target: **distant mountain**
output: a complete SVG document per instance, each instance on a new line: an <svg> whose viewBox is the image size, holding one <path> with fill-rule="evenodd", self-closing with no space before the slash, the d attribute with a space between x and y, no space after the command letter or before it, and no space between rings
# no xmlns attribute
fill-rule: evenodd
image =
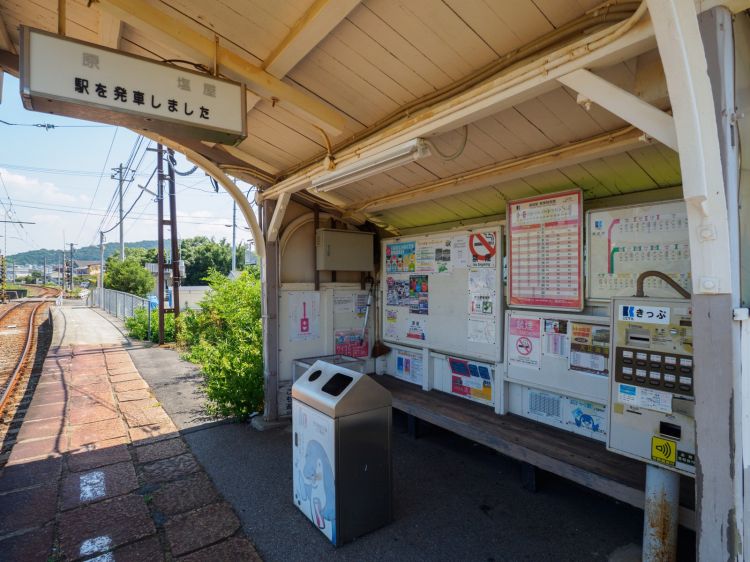
<svg viewBox="0 0 750 562"><path fill-rule="evenodd" d="M23 252L9 256L17 265L33 265L42 266L46 257L47 264L52 265L60 262L61 249L42 249L31 251ZM74 259L78 260L89 261L99 260L99 246L87 246L80 248L74 248ZM157 247L157 240L146 240L135 242L126 242L125 247L136 247L149 249ZM104 245L104 249L105 259L112 254L119 252L119 242L109 242ZM66 248L66 260L68 256L68 248Z"/></svg>

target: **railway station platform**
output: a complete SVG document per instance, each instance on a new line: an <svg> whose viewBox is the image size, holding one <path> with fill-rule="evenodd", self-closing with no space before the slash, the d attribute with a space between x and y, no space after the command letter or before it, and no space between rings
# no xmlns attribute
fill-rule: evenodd
<svg viewBox="0 0 750 562"><path fill-rule="evenodd" d="M24 417L7 463L0 473L0 561L94 560L101 561L156 560L260 560L241 528L240 521L231 505L223 499L132 362L124 345L127 341L114 325L88 308L69 304L55 311L53 341L40 372L32 375L33 398L20 414Z"/></svg>
<svg viewBox="0 0 750 562"><path fill-rule="evenodd" d="M229 423L203 418L198 370L172 350L128 341L118 321L99 310L71 303L55 311L52 344L8 464L0 474L0 560L48 560L49 552L59 560L220 560L528 560L605 560L627 562L639 559L643 512L548 473L540 473L536 493L522 487L519 462L430 424L418 440L408 433L404 417L395 418L393 441L394 522L337 550L295 509L291 501L292 435L290 426L259 432L246 423ZM688 549L679 553L681 560L694 559L689 536L679 542Z"/></svg>

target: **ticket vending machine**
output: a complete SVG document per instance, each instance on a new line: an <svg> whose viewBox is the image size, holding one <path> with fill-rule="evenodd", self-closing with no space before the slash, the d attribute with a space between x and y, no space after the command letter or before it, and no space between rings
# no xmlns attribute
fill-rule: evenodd
<svg viewBox="0 0 750 562"><path fill-rule="evenodd" d="M611 387L610 429L607 444L609 450L689 475L695 475L695 451L693 341L691 301L683 299L657 299L632 297L612 299Z"/></svg>

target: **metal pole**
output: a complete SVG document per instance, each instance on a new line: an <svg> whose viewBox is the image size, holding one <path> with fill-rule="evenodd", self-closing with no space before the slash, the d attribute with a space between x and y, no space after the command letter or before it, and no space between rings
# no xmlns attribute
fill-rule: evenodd
<svg viewBox="0 0 750 562"><path fill-rule="evenodd" d="M233 277L236 271L236 211L237 209L236 202L233 201L233 207L232 230L232 251L231 270Z"/></svg>
<svg viewBox="0 0 750 562"><path fill-rule="evenodd" d="M157 191L158 223L158 251L157 256L158 278L158 288L157 293L159 310L158 315L158 342L160 345L164 343L164 241L163 230L164 224L163 185L164 178L163 171L163 148L161 144L157 145Z"/></svg>
<svg viewBox="0 0 750 562"><path fill-rule="evenodd" d="M47 282L46 270L47 266L47 259L45 255L43 265L43 284L46 284Z"/></svg>
<svg viewBox="0 0 750 562"><path fill-rule="evenodd" d="M101 308L104 308L104 233L100 230L100 263L99 278L100 300L99 298Z"/></svg>
<svg viewBox="0 0 750 562"><path fill-rule="evenodd" d="M121 262L125 260L124 230L123 220L124 222L123 211L123 169L121 163L118 168L118 183L119 205L119 226L120 248L120 254Z"/></svg>
<svg viewBox="0 0 750 562"><path fill-rule="evenodd" d="M171 244L172 268L172 303L173 313L175 320L179 315L180 311L179 302L180 270L179 269L179 248L177 234L176 192L176 184L174 167L172 163L174 155L174 151L169 149L168 167L169 177L169 194L170 216Z"/></svg>
<svg viewBox="0 0 750 562"><path fill-rule="evenodd" d="M73 251L74 243L70 243L70 279L69 288L72 293L73 288L74 264L74 255Z"/></svg>
<svg viewBox="0 0 750 562"><path fill-rule="evenodd" d="M647 562L675 562L677 557L677 542L679 499L679 488L680 478L679 473L650 464L647 465L645 495L642 561Z"/></svg>

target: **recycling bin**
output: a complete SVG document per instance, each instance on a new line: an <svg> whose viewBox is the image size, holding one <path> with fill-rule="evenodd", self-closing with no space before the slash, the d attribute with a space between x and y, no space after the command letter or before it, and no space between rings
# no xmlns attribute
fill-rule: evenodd
<svg viewBox="0 0 750 562"><path fill-rule="evenodd" d="M317 361L294 382L292 389L293 462L293 501L302 512L336 547L389 523L392 517L391 426L392 401L390 393L368 376L340 365Z"/></svg>

